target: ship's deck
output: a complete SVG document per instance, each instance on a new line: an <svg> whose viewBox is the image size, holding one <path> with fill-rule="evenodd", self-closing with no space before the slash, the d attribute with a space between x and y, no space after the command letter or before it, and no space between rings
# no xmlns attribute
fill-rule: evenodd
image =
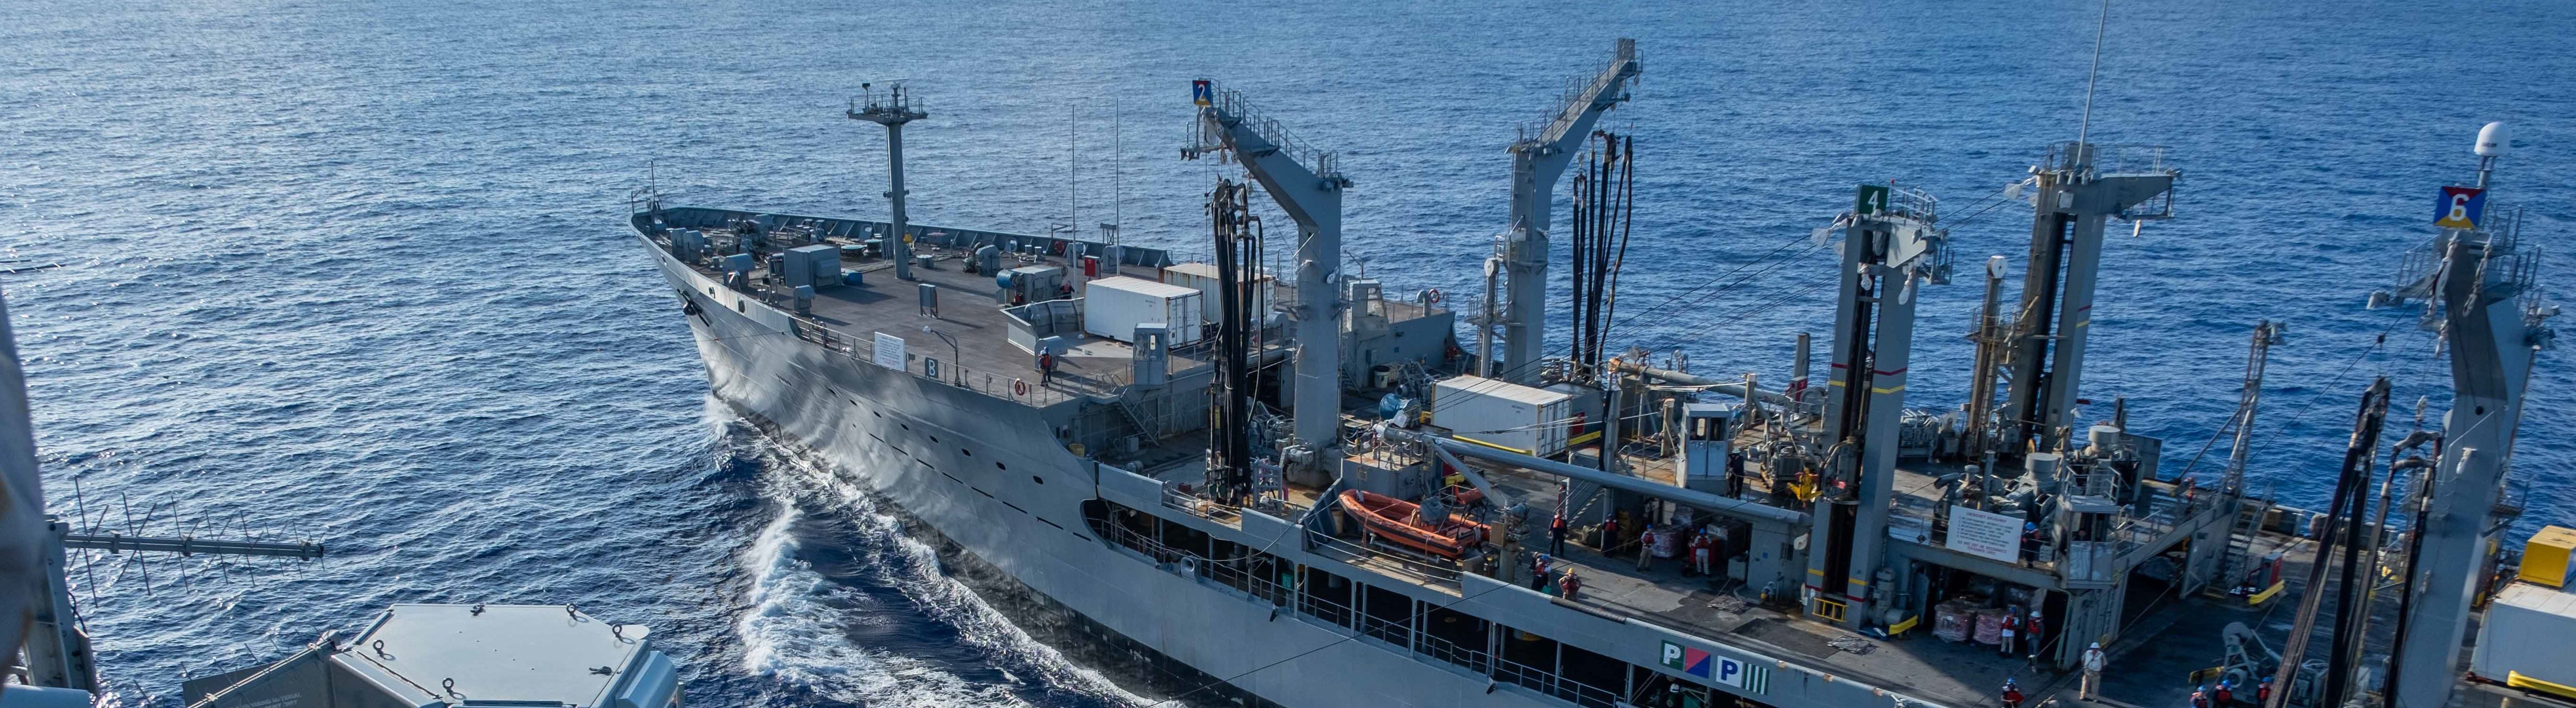
<svg viewBox="0 0 2576 708"><path fill-rule="evenodd" d="M910 372L923 373L922 357L941 359L939 377L991 395L1039 406L1051 405L1073 396L1112 397L1127 383L1133 349L1129 344L1097 336L1068 337L1070 349L1059 360L1051 382L1037 368L1034 354L1007 341L1010 319L991 297L996 288L991 274L965 272L958 252L942 252L932 268L913 268L914 281L895 280L891 263L882 259L844 260L844 267L864 273L865 285L818 288L810 316L800 317L834 332L862 360L868 359L876 332L904 338ZM752 289L783 310L793 311L790 287L764 271L753 274ZM1171 374L1180 375L1206 365L1202 360L1174 352L1169 358ZM918 284L932 284L939 289L937 313L919 305ZM945 333L957 340L955 347L925 328ZM699 272L720 280L720 273L701 267ZM1026 382L1028 392L1022 395L1014 382ZM1137 277L1156 278L1148 267ZM1005 258L1005 267L1024 265Z"/></svg>
<svg viewBox="0 0 2576 708"><path fill-rule="evenodd" d="M1686 575L1680 560L1659 559L1641 571L1632 547L1609 556L1573 538L1555 567L1575 569L1585 581L1573 603L1609 616L1632 618L1808 664L1833 674L1951 706L1991 706L2004 679L2017 680L2036 706L2054 698L2062 706L2158 707L2185 704L2193 672L2211 668L2224 658L2220 638L2229 622L2243 622L2275 637L2289 630L2290 612L2280 609L2303 591L2313 543L2267 534L2254 547L2261 555L2287 546L2283 575L2290 585L2273 603L2249 608L2240 601L2175 596L2164 584L2134 580L2125 604L2123 638L2106 648L2111 658L2099 700L2077 700L2077 674L2034 669L2025 657L2001 655L1993 646L1945 641L1931 635L1929 622L1899 638L1862 633L1801 617L1793 600L1767 605L1750 601L1741 583ZM1447 595L1460 595L1455 567L1330 538L1314 550L1336 554L1352 564ZM1489 469L1488 479L1510 496L1530 504L1532 520L1552 515L1556 478L1522 469ZM1196 481L1201 469L1185 461L1149 470L1158 479ZM1535 529L1526 539L1530 551L1544 551L1545 532ZM1938 498L1901 497L1898 504L1927 506ZM1226 513L1200 515L1230 527L1238 520ZM1925 486L1932 476L1908 472L1905 477ZM1311 489L1296 498L1304 506L1316 503Z"/></svg>
<svg viewBox="0 0 2576 708"><path fill-rule="evenodd" d="M1658 559L1646 570L1638 570L1634 548L1622 549L1613 558L1571 539L1557 566L1573 565L1585 581L1575 604L1803 661L1850 678L1952 706L1993 706L2004 679L2017 680L2036 706L2052 698L2067 706L2168 706L2184 704L2191 690L2190 673L2217 665L2224 656L2219 639L2228 622L2273 623L2286 632L2288 611L2266 613L2277 604L2254 608L2196 597L2178 598L2151 582L2133 582L2124 620L2130 629L2111 647L2103 701L2076 700L2077 674L2035 670L2024 657L2002 655L1993 646L1951 642L1931 636L1929 621L1898 639L1859 633L1832 624L1799 618L1795 600L1767 605L1751 602L1738 582L1686 576L1682 560ZM1531 503L1533 520L1553 514L1554 478L1508 470L1490 477L1499 488ZM2309 559L2298 550L2313 547L2273 535L2257 546L2258 551L2295 543L2284 576L2301 575ZM1900 496L1899 505L1920 504L1929 512L1926 499ZM2292 597L2302 583L2294 578L2284 597ZM1544 531L1531 534L1533 543L1546 543ZM1928 476L1908 472L1907 477L1929 481Z"/></svg>

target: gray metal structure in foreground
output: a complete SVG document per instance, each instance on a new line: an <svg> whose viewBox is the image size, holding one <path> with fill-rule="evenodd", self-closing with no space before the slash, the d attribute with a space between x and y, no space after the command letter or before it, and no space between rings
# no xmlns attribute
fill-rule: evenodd
<svg viewBox="0 0 2576 708"><path fill-rule="evenodd" d="M23 653L27 678L33 686L91 693L100 689L91 641L78 620L69 581L70 559L67 549L101 550L113 553L173 552L183 554L251 555L317 558L324 554L323 544L311 542L286 543L180 537L73 533L70 524L45 514L39 472L35 459L29 400L5 301L0 301L0 657L13 661Z"/></svg>
<svg viewBox="0 0 2576 708"><path fill-rule="evenodd" d="M287 705L320 708L376 708L382 706L581 706L587 708L672 708L681 704L676 664L651 641L648 627L604 622L566 605L398 604L381 614L366 630L345 644L328 636L284 660L187 682L183 690L192 708L243 708Z"/></svg>
<svg viewBox="0 0 2576 708"><path fill-rule="evenodd" d="M2431 471L2421 541L2411 571L2416 592L2409 616L2400 619L2406 633L2390 661L2394 708L2435 708L2448 705L2456 685L2462 640L2483 577L2481 566L2490 556L2488 543L2501 526L2491 523L2504 484L2527 385L2538 350L2551 347L2553 332L2543 323L2557 308L2538 306L2529 296L2534 286L2536 258L2519 245L2520 211L2490 203L2476 229L2445 229L2430 243L2435 262L2393 293L2400 300L2421 300L2427 305L2422 326L2440 334L2450 353L2454 398L2445 419L2441 458ZM2481 163L2477 187L2485 189L2502 146L2480 145Z"/></svg>
<svg viewBox="0 0 2576 708"><path fill-rule="evenodd" d="M29 405L21 362L16 351L10 316L5 300L0 300L0 659L13 659L18 648L30 638L26 631L40 627L59 632L75 631L71 626L48 619L69 603L67 595L56 602L57 594L47 589L50 565L58 565L58 556L42 539L49 538L35 450ZM48 642L59 645L63 638L58 636Z"/></svg>
<svg viewBox="0 0 2576 708"><path fill-rule="evenodd" d="M1537 380L1544 341L1548 302L1546 272L1551 253L1548 237L1552 216L1551 202L1555 185L1602 114L1629 97L1624 87L1641 72L1634 39L1618 39L1611 62L1565 97L1555 114L1534 134L1525 134L1508 148L1514 159L1508 231L1488 265L1489 273L1498 269L1507 275L1508 298L1503 308L1504 350L1501 358L1510 368L1493 370L1494 353L1490 343L1495 294L1489 281L1484 310L1489 318L1478 327L1483 376L1525 384Z"/></svg>
<svg viewBox="0 0 2576 708"><path fill-rule="evenodd" d="M882 124L887 132L889 189L883 194L888 201L891 233L884 235L886 252L890 254L898 280L911 280L912 259L905 205L907 193L903 176L902 127L911 121L926 118L928 114L901 84L890 85L886 101L880 101L872 90L866 94L864 105L847 111L848 118Z"/></svg>
<svg viewBox="0 0 2576 708"><path fill-rule="evenodd" d="M1298 226L1294 281L1296 285L1293 408L1295 441L1317 455L1337 446L1336 432L1340 397L1340 316L1346 305L1341 290L1342 192L1353 185L1338 169L1334 154L1306 147L1274 120L1260 115L1237 90L1216 91L1211 105L1199 108L1200 145L1184 154L1192 156L1211 150L1228 150Z"/></svg>
<svg viewBox="0 0 2576 708"><path fill-rule="evenodd" d="M159 552L176 553L185 556L197 554L284 557L312 560L324 556L325 546L317 542L268 542L186 536L138 536L72 533L70 524L49 516L41 536L45 606L38 610L34 624L38 632L26 640L24 649L31 674L37 685L95 692L100 688L91 640L78 622L69 581L70 559L67 549L96 550L119 554Z"/></svg>

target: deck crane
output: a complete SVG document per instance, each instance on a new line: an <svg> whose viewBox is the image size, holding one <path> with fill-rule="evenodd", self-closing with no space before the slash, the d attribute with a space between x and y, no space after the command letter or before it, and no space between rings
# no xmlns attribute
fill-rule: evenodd
<svg viewBox="0 0 2576 708"><path fill-rule="evenodd" d="M1593 124L1611 107L1629 99L1624 87L1642 72L1633 39L1620 38L1611 61L1591 80L1572 89L1554 116L1534 134L1527 130L1509 148L1514 160L1508 231L1486 264L1487 285L1479 333L1480 375L1527 384L1540 373L1534 363L1542 357L1547 293L1546 271L1550 254L1548 239L1553 186L1574 159L1574 148L1589 137ZM1504 350L1500 359L1511 363L1509 370L1495 371L1491 329L1499 306L1508 310L1499 318L1504 326ZM1498 273L1507 274L1508 302L1498 306L1494 280Z"/></svg>
<svg viewBox="0 0 2576 708"><path fill-rule="evenodd" d="M1903 187L1864 184L1857 189L1854 209L1817 233L1819 245L1838 232L1843 237L1830 379L1820 437L1827 468L1813 512L1807 591L1808 611L1857 629L1876 620L1869 603L1892 607L1898 588L1882 587L1896 578L1881 573L1903 409L1919 284L1948 284L1950 273L1947 229L1937 224L1936 202L1928 193Z"/></svg>
<svg viewBox="0 0 2576 708"><path fill-rule="evenodd" d="M1340 289L1342 195L1353 183L1339 172L1335 154L1312 148L1288 133L1277 121L1265 117L1238 91L1216 89L1210 81L1194 81L1195 102L1199 105L1193 144L1182 149L1183 158L1192 159L1211 153L1230 153L1298 226L1295 272L1295 380L1292 392L1294 443L1285 458L1331 472L1340 464L1324 456L1336 447L1340 405L1340 316L1346 305Z"/></svg>
<svg viewBox="0 0 2576 708"><path fill-rule="evenodd" d="M2030 197L2034 210L2030 252L2020 310L2013 322L2003 375L2010 389L1999 415L2002 439L1990 443L2017 461L2026 450L2052 451L2072 437L2067 431L2082 432L2074 412L2104 244L2105 222L2112 217L2135 222L2172 218L2172 187L2181 173L2165 164L2163 147L2126 145L2107 155L2104 146L2078 141L2052 145L2044 163L2031 167Z"/></svg>

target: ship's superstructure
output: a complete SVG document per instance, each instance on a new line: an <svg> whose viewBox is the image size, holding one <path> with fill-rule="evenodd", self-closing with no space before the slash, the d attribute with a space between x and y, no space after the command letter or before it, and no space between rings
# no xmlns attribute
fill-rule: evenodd
<svg viewBox="0 0 2576 708"><path fill-rule="evenodd" d="M2283 664L2249 649L2224 665L2221 646L2258 647L2259 635L2225 629L2301 593L2311 526L2360 529L2358 513L2328 517L2273 504L2245 488L2255 440L2242 431L2214 480L2159 469L2163 441L2131 432L2124 402L2096 406L2078 392L2108 224L2171 218L2177 171L2159 148L2071 142L2048 147L2018 187L2034 216L2021 292L2007 298L2008 260L1987 259L1985 307L1962 325L1978 349L1968 401L1927 412L1908 393L1919 289L1949 284L1956 244L1936 198L1907 185L1865 184L1814 238L1834 246L1834 314L1822 384L1809 386L1803 351L1783 386L1690 372L1685 359L1632 349L1566 357L1544 352L1549 184L1573 163L1592 171L1576 187L1606 193L1634 143L1590 130L1643 65L1624 39L1602 70L1581 79L1543 128L1512 143L1514 191L1469 350L1437 292L1392 297L1396 285L1343 270L1341 203L1356 180L1237 92L1197 81L1187 156L1238 163L1250 182L1220 181L1208 195L1211 263L1179 262L1171 250L907 222L898 175L890 222L668 205L659 193L639 194L629 225L674 292L719 397L813 450L1035 594L1071 610L1098 634L1206 675L1208 689L1266 705L1659 706L1677 698L1779 707L1986 706L2005 682L2076 705L2070 672L2097 643L2124 669L2104 690L2125 705L2174 704L2211 665L2247 677ZM2496 232L2470 230L2437 243L2453 255L2415 297L2520 302L2529 290L2497 287ZM2420 569L2444 581L2474 578L2487 518L2474 498L2419 538L2463 567ZM2493 489L2513 426L2497 422L2445 449L2443 467ZM2489 392L2530 365L2527 350L2457 382L2472 417L2511 422L2518 392ZM2473 592L2426 587L2409 612L2417 631L2460 636ZM2537 310L2453 309L2448 336L2533 337ZM2254 322L2236 430L2250 429L2277 323ZM2291 660L2278 699L2298 706L2343 702L2305 663ZM2448 668L2403 686L2449 696L2459 677L2457 654L2394 659ZM1293 222L1275 253L1249 196L1255 185ZM927 114L871 99L851 115L898 127Z"/></svg>

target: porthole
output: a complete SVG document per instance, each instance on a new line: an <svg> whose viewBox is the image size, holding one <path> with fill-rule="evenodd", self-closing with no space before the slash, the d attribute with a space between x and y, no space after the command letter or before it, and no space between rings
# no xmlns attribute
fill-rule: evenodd
<svg viewBox="0 0 2576 708"><path fill-rule="evenodd" d="M935 435L930 435L932 436L928 436L931 442L935 444L939 442Z"/></svg>
<svg viewBox="0 0 2576 708"><path fill-rule="evenodd" d="M899 423L903 430L910 431L908 423Z"/></svg>
<svg viewBox="0 0 2576 708"><path fill-rule="evenodd" d="M1037 484L1042 485L1046 482L1040 477L1032 474L1032 481Z"/></svg>
<svg viewBox="0 0 2576 708"><path fill-rule="evenodd" d="M961 448L961 453L966 456L971 457L972 455L971 450Z"/></svg>
<svg viewBox="0 0 2576 708"><path fill-rule="evenodd" d="M871 410L870 412L874 417L882 419L880 418L884 417L879 412Z"/></svg>
<svg viewBox="0 0 2576 708"><path fill-rule="evenodd" d="M1007 465L1001 462L996 462L997 469L1007 470Z"/></svg>

